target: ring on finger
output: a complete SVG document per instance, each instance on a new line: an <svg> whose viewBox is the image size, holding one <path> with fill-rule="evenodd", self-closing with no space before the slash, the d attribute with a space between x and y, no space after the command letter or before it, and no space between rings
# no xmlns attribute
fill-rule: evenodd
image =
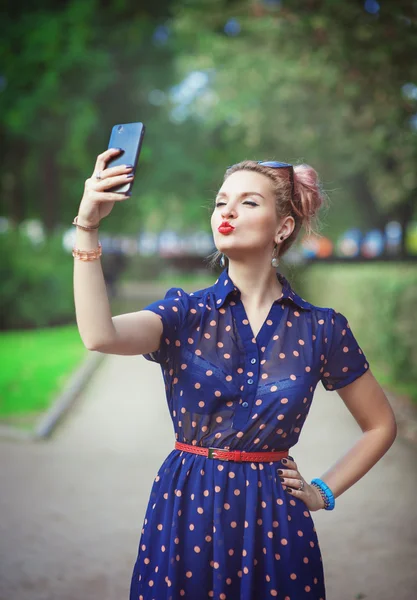
<svg viewBox="0 0 417 600"><path fill-rule="evenodd" d="M300 484L299 491L303 491L304 487L304 481L302 480L300 480Z"/></svg>
<svg viewBox="0 0 417 600"><path fill-rule="evenodd" d="M100 171L95 175L95 179L97 180L101 180L102 179L101 175L102 171Z"/></svg>

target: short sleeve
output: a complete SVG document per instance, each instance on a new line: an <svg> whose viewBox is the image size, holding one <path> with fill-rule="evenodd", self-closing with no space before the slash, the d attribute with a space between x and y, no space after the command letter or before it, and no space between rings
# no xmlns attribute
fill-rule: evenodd
<svg viewBox="0 0 417 600"><path fill-rule="evenodd" d="M369 365L363 352L354 336L352 331L346 318L342 313L338 313L334 309L330 309L328 319L326 325L326 334L328 347L327 358L321 380L326 390L331 391L341 388L351 383L369 369Z"/></svg>
<svg viewBox="0 0 417 600"><path fill-rule="evenodd" d="M163 328L159 349L155 352L143 354L144 359L161 364L165 364L173 357L176 347L175 343L178 338L179 325L184 323L186 311L185 306L187 294L183 289L174 287L169 289L166 293L164 299L155 301L149 304L142 309L151 311L158 315L162 320Z"/></svg>

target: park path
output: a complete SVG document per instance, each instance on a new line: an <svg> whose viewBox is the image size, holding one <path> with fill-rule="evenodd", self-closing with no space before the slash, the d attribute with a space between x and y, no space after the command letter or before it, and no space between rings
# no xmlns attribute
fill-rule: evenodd
<svg viewBox="0 0 417 600"><path fill-rule="evenodd" d="M143 519L153 479L160 465L174 446L174 434L166 403L160 367L139 356L106 356L71 412L47 442L0 442L0 600L120 600L127 599ZM338 498L335 511L312 512L319 537L325 571L328 600L412 600L417 588L417 499L416 447L398 438L388 453L364 478ZM345 452L362 433L336 392L327 392L319 385L299 442L291 451L305 479L319 476Z"/></svg>

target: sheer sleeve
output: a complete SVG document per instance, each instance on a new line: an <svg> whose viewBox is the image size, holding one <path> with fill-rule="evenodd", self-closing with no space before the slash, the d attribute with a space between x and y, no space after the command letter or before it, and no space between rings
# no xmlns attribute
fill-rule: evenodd
<svg viewBox="0 0 417 600"><path fill-rule="evenodd" d="M161 336L159 349L155 352L143 354L144 359L161 364L166 363L174 356L176 345L175 343L178 338L178 333L180 326L184 324L186 312L186 303L187 295L182 288L174 288L169 289L166 293L164 299L155 301L146 306L141 310L149 310L160 316L163 326L163 331Z"/></svg>
<svg viewBox="0 0 417 600"><path fill-rule="evenodd" d="M321 380L326 390L331 391L341 388L351 383L369 369L369 364L353 333L345 316L341 313L336 312L334 309L330 309L326 329L327 344L328 350L325 364L324 365Z"/></svg>

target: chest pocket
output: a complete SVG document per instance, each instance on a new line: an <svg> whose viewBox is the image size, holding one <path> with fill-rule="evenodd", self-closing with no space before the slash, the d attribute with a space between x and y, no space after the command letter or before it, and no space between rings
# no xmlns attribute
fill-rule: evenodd
<svg viewBox="0 0 417 600"><path fill-rule="evenodd" d="M181 406L190 411L205 414L217 412L230 400L234 400L238 391L238 376L232 377L230 371L222 368L205 358L186 348L182 348L181 355L177 369L178 384L183 393L179 399Z"/></svg>
<svg viewBox="0 0 417 600"><path fill-rule="evenodd" d="M282 407L286 412L291 409L292 406L302 406L304 399L310 395L310 388L312 385L312 381L310 377L303 375L294 380L289 377L283 378L258 386L257 394L268 398L270 402L276 402L278 407Z"/></svg>

